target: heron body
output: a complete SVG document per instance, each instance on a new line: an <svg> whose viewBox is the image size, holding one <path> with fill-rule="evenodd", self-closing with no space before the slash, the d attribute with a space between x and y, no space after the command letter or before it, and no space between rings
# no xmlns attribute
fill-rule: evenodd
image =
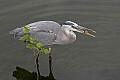
<svg viewBox="0 0 120 80"><path fill-rule="evenodd" d="M89 30L93 32L96 32L92 30L78 25L75 23L71 21L67 21L62 25L58 24L57 22L51 21L38 21L40 22L36 22L26 25L26 28L27 26L30 30L30 31L29 35L32 36L36 36L37 41L42 43L44 45L49 45L58 44L60 45L72 43L76 40L76 34L73 32L76 31L81 33L85 33L86 34L94 37L94 35L92 35L85 31ZM11 31L10 30L10 34L14 34L15 36L16 37L20 39L20 36L21 38L24 34L24 32L22 30L25 28L23 27L19 28L17 28Z"/></svg>
<svg viewBox="0 0 120 80"><path fill-rule="evenodd" d="M36 22L26 25L27 29L28 27L30 31L29 34L31 37L34 36L35 36L37 41L42 43L44 45L48 45L49 51L49 71L50 69L49 76L50 76L52 72L52 68L51 63L52 63L51 52L51 45L56 44L62 45L65 44L73 43L76 39L76 33L75 35L74 31L81 33L83 33L90 36L95 37L95 36L87 32L89 31L96 32L92 30L81 26L71 21L67 21L65 22L61 25L56 22L52 21L38 21L40 22ZM20 27L22 28L17 28L11 31L10 30L10 34L13 34L16 38L21 39L21 37L26 33L22 30L24 30L24 27ZM38 74L40 74L39 72L39 68L38 68L39 66L37 65L37 71L38 69L37 76L41 76ZM38 57L36 57L36 60L38 60ZM39 80L39 77L36 79ZM40 53L36 54L39 55L39 54ZM35 63L37 64L37 62Z"/></svg>

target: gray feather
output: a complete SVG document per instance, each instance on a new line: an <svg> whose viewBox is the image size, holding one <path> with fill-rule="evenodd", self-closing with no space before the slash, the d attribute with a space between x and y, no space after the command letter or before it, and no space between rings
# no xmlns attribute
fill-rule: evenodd
<svg viewBox="0 0 120 80"><path fill-rule="evenodd" d="M38 42L40 42L45 45L53 44L51 43L54 42L56 38L56 34L60 31L61 25L60 26L57 22L51 21L38 21L40 22L36 22L26 25L26 28L27 26L30 30L30 36L36 36ZM23 36L24 34L25 33L21 30L25 29L22 27L21 28L17 28L11 31L10 30L10 34L12 34L17 38L19 38Z"/></svg>
<svg viewBox="0 0 120 80"><path fill-rule="evenodd" d="M18 39L25 34L23 33L22 29L23 31L23 27L20 28L17 28L11 31L10 30L10 34L13 34L15 38L19 38Z"/></svg>
<svg viewBox="0 0 120 80"><path fill-rule="evenodd" d="M36 36L37 40L38 41L45 45L47 45L51 44L55 41L56 37L56 34L60 31L61 25L60 25L57 23L53 21L40 21L38 22L37 22L26 25L30 30L30 36Z"/></svg>

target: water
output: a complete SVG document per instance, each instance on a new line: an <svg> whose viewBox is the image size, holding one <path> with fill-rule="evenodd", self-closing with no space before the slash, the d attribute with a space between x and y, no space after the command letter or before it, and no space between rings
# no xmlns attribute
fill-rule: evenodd
<svg viewBox="0 0 120 80"><path fill-rule="evenodd" d="M67 20L71 20L76 22L89 28L96 30L97 34L96 33L96 38L89 37L85 35L77 33L77 40L72 44L67 45L63 46L59 46L57 45L53 46L52 56L53 58L53 66L54 70L53 71L54 77L58 80L120 80L120 49L119 51L120 45L120 36L119 38L120 30L120 4L119 6L120 2L119 0L48 0L14 0L0 0L0 54L0 76L1 80L16 80L14 79L16 78L12 77L12 72L15 68L18 65L31 71L35 71L34 60L33 54L31 50L26 49L24 44L23 43L19 41L14 39L9 33L9 31L17 27L20 27L25 25L29 23L41 20L53 20L58 22L61 23ZM48 75L48 58L44 53L41 57L40 63L42 75Z"/></svg>

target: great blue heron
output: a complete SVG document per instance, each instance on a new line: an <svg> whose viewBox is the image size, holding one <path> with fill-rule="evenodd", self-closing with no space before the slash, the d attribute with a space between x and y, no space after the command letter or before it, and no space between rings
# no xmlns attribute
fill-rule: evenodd
<svg viewBox="0 0 120 80"><path fill-rule="evenodd" d="M36 36L37 41L42 43L43 45L47 45L60 44L58 45L73 43L76 39L76 33L75 35L74 31L81 33L83 33L90 36L95 37L95 36L87 32L90 31L95 32L95 31L81 26L77 24L76 23L71 21L67 21L65 22L61 25L56 22L52 21L38 21L40 22L36 22L26 25L26 28L27 26L30 30L30 31L29 35L32 36ZM21 38L24 34L24 32L22 31L24 27L20 27L22 28L17 28L11 31L10 30L10 34L14 34L14 36L20 39L20 36Z"/></svg>
<svg viewBox="0 0 120 80"><path fill-rule="evenodd" d="M30 31L29 35L32 36L36 36L36 40L39 42L40 42L44 45L48 45L49 47L50 54L49 55L50 74L52 72L51 69L52 71L51 66L51 49L50 45L57 44L61 45L66 44L73 43L76 39L76 33L75 35L74 31L81 33L83 33L90 36L94 37L96 37L88 32L90 31L96 33L95 31L81 26L77 24L76 23L71 21L67 21L65 22L61 25L56 22L52 21L38 21L40 22L36 22L26 25L26 27L30 29ZM19 39L25 34L23 31L24 27L20 27L22 28L17 28L11 31L10 30L10 34L14 34L15 37Z"/></svg>

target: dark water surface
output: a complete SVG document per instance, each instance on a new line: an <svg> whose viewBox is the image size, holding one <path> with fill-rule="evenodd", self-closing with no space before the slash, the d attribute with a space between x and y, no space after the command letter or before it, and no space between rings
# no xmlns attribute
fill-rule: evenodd
<svg viewBox="0 0 120 80"><path fill-rule="evenodd" d="M27 69L31 71L35 71L34 61L34 57L32 51L25 48L25 45L21 42L17 40L14 39L9 33L9 31L17 27L20 27L25 25L29 23L41 20L53 20L58 22L61 23L67 20L71 20L76 22L89 28L93 29L97 31L96 38L89 37L85 35L77 33L77 40L72 44L67 45L63 46L55 45L52 53L53 55L53 65L54 71L53 69L54 77L58 80L120 80L120 0L0 0L0 80L16 80L14 79L16 78L12 77L12 72L15 68L18 65ZM40 58L40 63L42 75L46 76L47 74L48 76L48 58L47 56L43 54Z"/></svg>

